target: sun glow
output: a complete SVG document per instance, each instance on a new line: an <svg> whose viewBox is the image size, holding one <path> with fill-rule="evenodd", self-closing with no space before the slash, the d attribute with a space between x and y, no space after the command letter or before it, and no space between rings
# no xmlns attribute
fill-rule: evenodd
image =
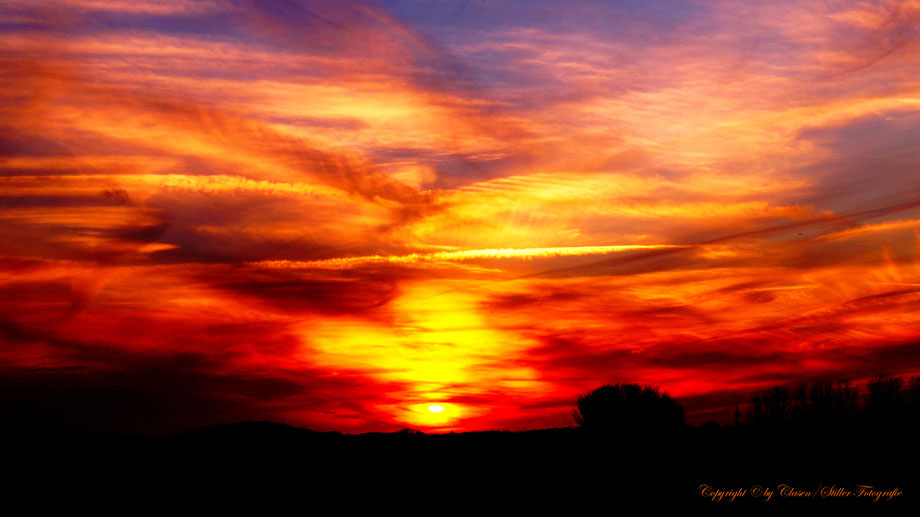
<svg viewBox="0 0 920 517"><path fill-rule="evenodd" d="M428 401L405 407L395 404L379 406L396 420L421 427L441 428L459 419L480 415L480 409L457 404L434 403L450 393L451 388L459 384L481 384L500 387L506 393L519 393L521 397L545 391L546 387L531 368L501 365L502 358L536 345L518 335L493 328L480 308L485 293L475 292L469 283L431 282L406 288L400 296L390 302L392 325L385 327L345 317L312 322L302 333L307 344L303 357L322 365L337 369L366 368L382 381L399 383L405 390L389 394L395 399Z"/></svg>

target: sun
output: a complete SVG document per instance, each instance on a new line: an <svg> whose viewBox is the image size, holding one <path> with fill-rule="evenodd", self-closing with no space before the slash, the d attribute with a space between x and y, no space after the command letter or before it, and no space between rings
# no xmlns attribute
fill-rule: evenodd
<svg viewBox="0 0 920 517"><path fill-rule="evenodd" d="M450 402L445 402L445 398L427 395L427 400L416 401L405 405L380 406L380 411L389 411L399 416L398 421L428 431L436 432L454 429L458 423L472 416L478 416L482 412L461 404Z"/></svg>

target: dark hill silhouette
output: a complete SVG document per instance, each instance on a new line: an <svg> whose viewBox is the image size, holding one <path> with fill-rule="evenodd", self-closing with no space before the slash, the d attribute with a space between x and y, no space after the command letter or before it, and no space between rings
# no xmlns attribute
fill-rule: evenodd
<svg viewBox="0 0 920 517"><path fill-rule="evenodd" d="M335 432L328 432L322 433L286 424L267 421L244 421L233 424L222 424L204 427L190 432L180 434L169 438L176 441L196 441L219 440L225 441L275 440L289 441L296 440L312 440L326 438L336 438L341 437L341 433Z"/></svg>
<svg viewBox="0 0 920 517"><path fill-rule="evenodd" d="M6 493L54 486L80 497L101 491L138 501L150 500L149 490L225 497L248 493L294 494L312 509L316 501L334 501L343 509L359 500L382 504L460 505L473 512L488 508L519 512L558 507L567 511L603 503L604 507L713 505L699 493L700 484L729 488L786 484L810 489L823 485L897 487L906 494L893 503L866 500L804 501L777 498L769 504L876 505L916 505L920 488L915 470L918 461L916 381L898 383L878 377L862 392L844 381L814 384L797 390L782 387L754 395L742 424L720 426L712 421L700 426L682 425L673 406L680 404L653 389L637 396L656 417L644 419L639 433L591 433L592 403L575 402L583 426L518 432L500 431L441 434L408 431L354 435L315 431L272 422L246 422L213 426L162 438L112 437L47 437L2 436L5 470L16 474ZM750 497L730 503L734 505L763 505L763 501ZM635 413L614 411L614 415L648 415L646 410ZM751 415L756 413L773 416L761 421ZM609 396L607 388L591 391Z"/></svg>

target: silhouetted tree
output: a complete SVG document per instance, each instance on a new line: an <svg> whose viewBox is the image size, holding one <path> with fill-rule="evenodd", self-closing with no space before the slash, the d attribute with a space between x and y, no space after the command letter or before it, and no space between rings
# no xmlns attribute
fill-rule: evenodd
<svg viewBox="0 0 920 517"><path fill-rule="evenodd" d="M909 392L905 391L903 378L879 375L874 377L867 383L866 404L866 410L870 418L875 421L884 420L895 420L907 415Z"/></svg>
<svg viewBox="0 0 920 517"><path fill-rule="evenodd" d="M907 382L899 377L878 375L871 378L863 391L846 380L817 382L810 385L801 385L793 394L786 387L778 386L751 395L750 412L745 414L745 420L756 425L770 425L795 424L814 428L826 426L869 424L887 426L904 423L920 423L920 378L912 378Z"/></svg>
<svg viewBox="0 0 920 517"><path fill-rule="evenodd" d="M633 384L602 386L579 397L577 401L577 409L573 411L574 420L582 427L589 430L603 432L637 430L653 430L660 431L679 428L684 422L684 412L680 404L666 394L651 386L642 386Z"/></svg>
<svg viewBox="0 0 920 517"><path fill-rule="evenodd" d="M853 416L858 412L859 391L857 387L853 386L846 380L840 380L835 382L827 381L817 382L809 386L804 385L799 389L792 417L807 424L824 423L830 424L838 421L843 418L848 418Z"/></svg>
<svg viewBox="0 0 920 517"><path fill-rule="evenodd" d="M906 391L908 417L912 426L917 426L920 422L920 377L912 377L908 383Z"/></svg>
<svg viewBox="0 0 920 517"><path fill-rule="evenodd" d="M781 424L787 421L790 417L793 407L791 395L787 389L781 386L777 386L753 395L751 401L751 418L754 424L767 425Z"/></svg>
<svg viewBox="0 0 920 517"><path fill-rule="evenodd" d="M914 377L910 379L908 386L908 394L907 394L912 411L917 411L920 407L920 377Z"/></svg>

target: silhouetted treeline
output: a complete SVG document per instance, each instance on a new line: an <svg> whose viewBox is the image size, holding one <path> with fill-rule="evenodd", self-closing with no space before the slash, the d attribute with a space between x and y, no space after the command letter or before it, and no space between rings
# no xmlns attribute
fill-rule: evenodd
<svg viewBox="0 0 920 517"><path fill-rule="evenodd" d="M878 375L870 379L862 390L847 380L815 382L809 385L801 385L796 389L778 386L756 393L752 396L749 409L745 415L744 422L749 425L772 426L787 425L810 426L829 426L854 425L883 427L887 426L916 425L920 420L920 378L915 377L906 382L900 377Z"/></svg>

